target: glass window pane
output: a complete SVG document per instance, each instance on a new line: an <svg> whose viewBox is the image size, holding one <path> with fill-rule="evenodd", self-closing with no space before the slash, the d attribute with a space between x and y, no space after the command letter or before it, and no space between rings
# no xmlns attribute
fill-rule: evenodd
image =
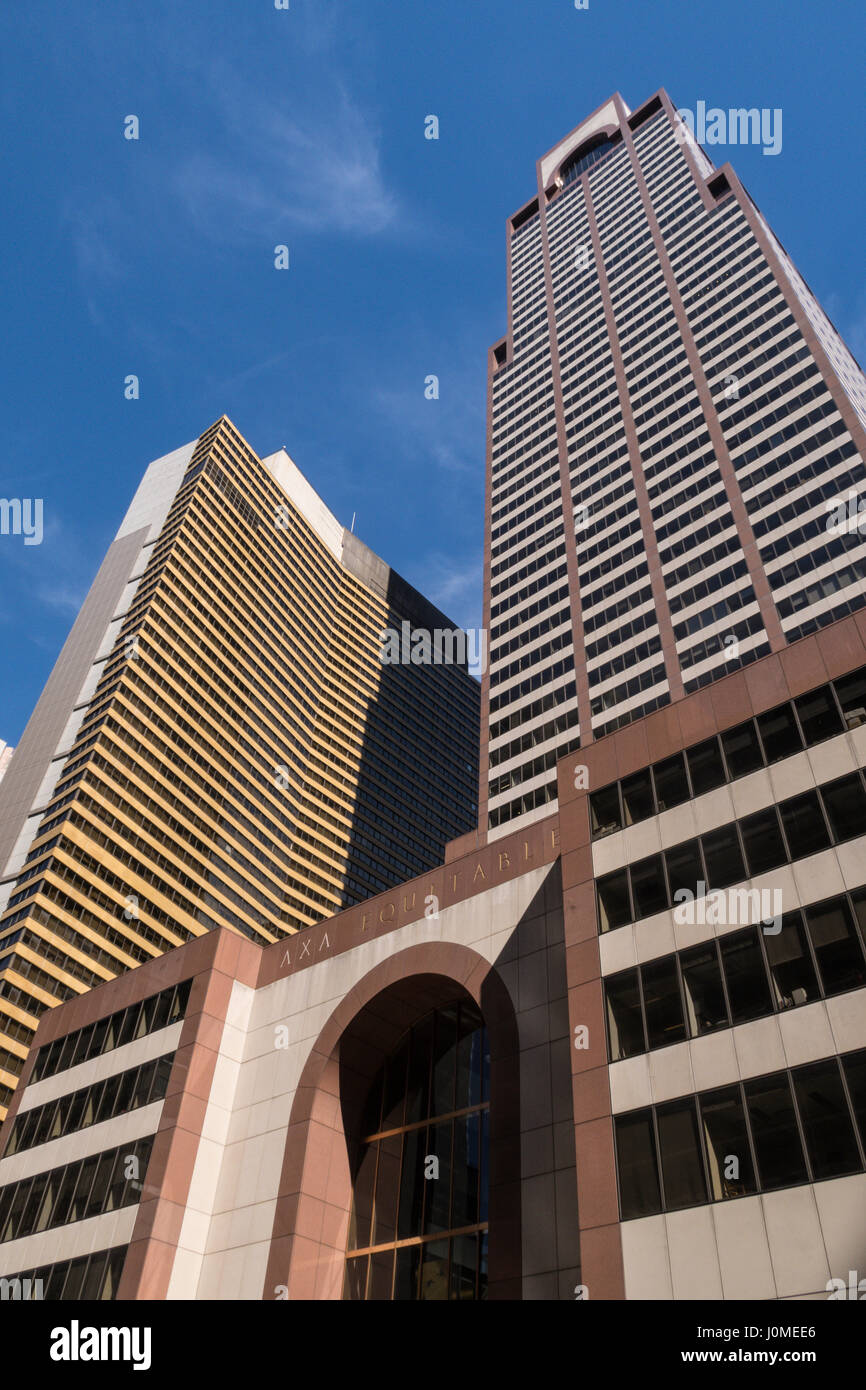
<svg viewBox="0 0 866 1390"><path fill-rule="evenodd" d="M703 890L697 886L704 881L704 870L700 850L700 842L696 837L664 852L672 900L676 903L676 893L685 889L695 898L703 896Z"/></svg>
<svg viewBox="0 0 866 1390"><path fill-rule="evenodd" d="M457 1005L436 1011L433 1053L432 1110L434 1115L448 1113L454 1109L457 1024Z"/></svg>
<svg viewBox="0 0 866 1390"><path fill-rule="evenodd" d="M699 1098L700 1110L707 1155L712 1200L723 1200L752 1193L757 1189L739 1086L729 1088L702 1094Z"/></svg>
<svg viewBox="0 0 866 1390"><path fill-rule="evenodd" d="M375 1175L378 1146L374 1143L363 1145L353 1184L353 1200L347 1249L364 1248L370 1244L371 1221L375 1186Z"/></svg>
<svg viewBox="0 0 866 1390"><path fill-rule="evenodd" d="M430 1127L427 1131L427 1148L424 1155L425 1208L424 1215L424 1234L448 1230L449 1226L452 1156L452 1121Z"/></svg>
<svg viewBox="0 0 866 1390"><path fill-rule="evenodd" d="M720 1027L728 1027L728 1018L715 943L708 943L685 952L680 956L690 1036L694 1037Z"/></svg>
<svg viewBox="0 0 866 1390"><path fill-rule="evenodd" d="M633 865L630 872L633 899L636 919L652 915L663 910L669 906L662 859L661 855L653 855Z"/></svg>
<svg viewBox="0 0 866 1390"><path fill-rule="evenodd" d="M682 1040L686 1035L675 957L671 956L641 966L648 1042L650 1049Z"/></svg>
<svg viewBox="0 0 866 1390"><path fill-rule="evenodd" d="M590 795L590 812L593 838L599 838L622 828L622 817L618 783Z"/></svg>
<svg viewBox="0 0 866 1390"><path fill-rule="evenodd" d="M620 927L632 920L628 883L628 874L626 870L618 870L599 879L597 883L600 929L604 932Z"/></svg>
<svg viewBox="0 0 866 1390"><path fill-rule="evenodd" d="M866 722L866 667L833 682L837 697L843 711L847 728L852 729Z"/></svg>
<svg viewBox="0 0 866 1390"><path fill-rule="evenodd" d="M758 716L757 723L768 763L771 764L802 750L803 744L791 705L787 703L773 710Z"/></svg>
<svg viewBox="0 0 866 1390"><path fill-rule="evenodd" d="M841 842L862 834L866 831L866 794L860 774L856 773L821 788L820 794L835 838Z"/></svg>
<svg viewBox="0 0 866 1390"><path fill-rule="evenodd" d="M761 1187L766 1190L807 1182L808 1177L787 1076L779 1075L746 1082L744 1086Z"/></svg>
<svg viewBox="0 0 866 1390"><path fill-rule="evenodd" d="M821 997L799 911L784 915L778 935L765 934L765 942L771 977L777 1007L784 1009L810 1002Z"/></svg>
<svg viewBox="0 0 866 1390"><path fill-rule="evenodd" d="M397 1201L400 1183L402 1136L398 1134L387 1137L379 1142L379 1154L375 1195L373 1244L382 1244L396 1240Z"/></svg>
<svg viewBox="0 0 866 1390"><path fill-rule="evenodd" d="M674 1210L708 1201L694 1100L690 1099L659 1106L657 1110L658 1132L665 1206L666 1210Z"/></svg>
<svg viewBox="0 0 866 1390"><path fill-rule="evenodd" d="M367 1256L346 1260L342 1300L347 1301L364 1301L366 1296L366 1283L368 1260ZM390 1287L386 1297L390 1298Z"/></svg>
<svg viewBox="0 0 866 1390"><path fill-rule="evenodd" d="M605 987L611 1060L615 1061L641 1053L646 1047L640 1003L637 970L633 969L605 980Z"/></svg>
<svg viewBox="0 0 866 1390"><path fill-rule="evenodd" d="M625 825L630 825L656 814L649 768L645 769L621 781Z"/></svg>
<svg viewBox="0 0 866 1390"><path fill-rule="evenodd" d="M122 1012L121 1018L116 1033L116 1046L122 1046L133 1040L136 1036L137 1025L141 1012L141 1005L133 1005Z"/></svg>
<svg viewBox="0 0 866 1390"><path fill-rule="evenodd" d="M403 1123L406 1081L410 1034L407 1033L405 1039L386 1064L381 1126L382 1130L397 1128Z"/></svg>
<svg viewBox="0 0 866 1390"><path fill-rule="evenodd" d="M711 890L722 889L736 882L744 880L747 876L735 826L731 825L701 837L708 884Z"/></svg>
<svg viewBox="0 0 866 1390"><path fill-rule="evenodd" d="M405 1239L422 1234L424 1191L424 1158L426 1150L426 1129L418 1128L407 1132L404 1137L404 1143L398 1223L398 1239Z"/></svg>
<svg viewBox="0 0 866 1390"><path fill-rule="evenodd" d="M623 1220L654 1214L662 1211L656 1151L651 1111L643 1110L615 1117L616 1144L620 1195Z"/></svg>
<svg viewBox="0 0 866 1390"><path fill-rule="evenodd" d="M721 742L731 779L749 774L765 765L761 747L753 721L749 720L721 735Z"/></svg>
<svg viewBox="0 0 866 1390"><path fill-rule="evenodd" d="M447 1301L449 1294L449 1241L445 1239L425 1243L422 1247L420 1287L420 1300L425 1301Z"/></svg>
<svg viewBox="0 0 866 1390"><path fill-rule="evenodd" d="M841 719L830 686L825 686L820 689L799 697L794 700L806 744L811 745L842 732L844 727Z"/></svg>
<svg viewBox="0 0 866 1390"><path fill-rule="evenodd" d="M455 1109L462 1109L479 1103L481 1099L481 1036L482 1020L474 1006L465 1002L460 1005L458 1024L457 1065L457 1079L455 1099Z"/></svg>
<svg viewBox="0 0 866 1390"><path fill-rule="evenodd" d="M396 1262L393 1297L395 1301L415 1301L418 1297L418 1286L420 1259L420 1245L407 1246L396 1250Z"/></svg>
<svg viewBox="0 0 866 1390"><path fill-rule="evenodd" d="M797 1069L793 1074L794 1087L814 1179L821 1180L860 1170L862 1166L850 1114L841 1081L837 1061L833 1059Z"/></svg>
<svg viewBox="0 0 866 1390"><path fill-rule="evenodd" d="M454 1120L454 1147L453 1184L450 1225L453 1229L475 1224L479 1220L478 1205L480 1166L480 1126L478 1112Z"/></svg>
<svg viewBox="0 0 866 1390"><path fill-rule="evenodd" d="M380 1301L391 1300L394 1269L394 1254L392 1250L374 1253L370 1258L369 1288L367 1295L368 1301Z"/></svg>
<svg viewBox="0 0 866 1390"><path fill-rule="evenodd" d="M792 859L799 859L824 849L832 843L821 811L817 793L812 791L782 803L779 808Z"/></svg>
<svg viewBox="0 0 866 1390"><path fill-rule="evenodd" d="M681 804L688 800L690 796L683 755L679 753L654 765L652 769L655 786L657 804L659 812L666 810Z"/></svg>
<svg viewBox="0 0 866 1390"><path fill-rule="evenodd" d="M841 1059L847 1082L854 1114L860 1133L862 1143L866 1146L866 1049L847 1055Z"/></svg>
<svg viewBox="0 0 866 1390"><path fill-rule="evenodd" d="M805 910L805 916L825 994L832 994L863 985L866 981L863 952L850 909L844 897Z"/></svg>
<svg viewBox="0 0 866 1390"><path fill-rule="evenodd" d="M754 877L787 862L788 858L786 847L780 829L778 816L775 807L771 807L747 817L740 822L740 827L750 876Z"/></svg>
<svg viewBox="0 0 866 1390"><path fill-rule="evenodd" d="M729 1001L732 1023L736 1025L773 1012L771 994L763 957L757 934L752 929L721 938L719 942Z"/></svg>
<svg viewBox="0 0 866 1390"><path fill-rule="evenodd" d="M478 1237L474 1235L466 1235L453 1238L451 1244L450 1298L456 1300L474 1300L476 1296L476 1283L478 1256Z"/></svg>
<svg viewBox="0 0 866 1390"><path fill-rule="evenodd" d="M699 796L724 784L726 777L718 740L712 738L686 751L686 755L694 796Z"/></svg>
<svg viewBox="0 0 866 1390"><path fill-rule="evenodd" d="M80 1296L83 1301L98 1300L107 1259L107 1252L104 1251L91 1256L83 1283Z"/></svg>
<svg viewBox="0 0 866 1390"><path fill-rule="evenodd" d="M433 1017L431 1013L412 1029L408 1081L406 1116L406 1123L418 1121L429 1113L428 1107L430 1072L430 1063L433 1027Z"/></svg>

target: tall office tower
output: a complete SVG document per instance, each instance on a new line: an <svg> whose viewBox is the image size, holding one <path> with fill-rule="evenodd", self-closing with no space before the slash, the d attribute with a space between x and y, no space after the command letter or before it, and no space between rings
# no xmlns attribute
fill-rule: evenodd
<svg viewBox="0 0 866 1390"><path fill-rule="evenodd" d="M714 168L662 90L633 114L616 94L537 162L537 195L508 221L508 335L489 351L486 621L490 634L490 671L484 689L480 827L495 837L555 810L557 759L863 606L866 538L850 521L828 526L828 511L866 489L866 379L729 165ZM760 113L730 112L738 130L749 132Z"/></svg>
<svg viewBox="0 0 866 1390"><path fill-rule="evenodd" d="M261 461L225 417L193 443L150 464L11 762L0 798L0 893L0 1113L4 1113L41 1011L220 925L264 944L311 924L440 862L446 841L475 824L479 687L461 664L382 664L382 631L449 630L449 621L337 522L283 450Z"/></svg>

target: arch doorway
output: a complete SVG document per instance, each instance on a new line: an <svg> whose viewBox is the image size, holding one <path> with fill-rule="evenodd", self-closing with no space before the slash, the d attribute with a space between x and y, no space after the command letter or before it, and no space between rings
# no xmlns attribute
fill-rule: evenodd
<svg viewBox="0 0 866 1390"><path fill-rule="evenodd" d="M490 1047L483 1017L475 1002L465 997L431 1010L407 1029L378 1069L367 1094L352 1155L353 1192L343 1289L344 1300L475 1300L487 1297L489 1176Z"/></svg>

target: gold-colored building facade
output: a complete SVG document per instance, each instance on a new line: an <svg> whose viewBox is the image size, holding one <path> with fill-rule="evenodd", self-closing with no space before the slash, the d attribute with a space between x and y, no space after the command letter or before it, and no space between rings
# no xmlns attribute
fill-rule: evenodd
<svg viewBox="0 0 866 1390"><path fill-rule="evenodd" d="M142 571L128 582L132 598L113 630L113 640L70 745L53 760L60 767L47 800L28 809L32 834L4 879L8 900L0 924L0 1115L4 1115L41 1011L218 926L265 943L303 928L441 861L446 841L472 828L476 815L479 686L464 665L383 666L381 634L408 621L413 629L448 621L335 521L283 452L263 463L225 416L203 434L191 451L158 534L141 554ZM17 813L0 799L0 815Z"/></svg>

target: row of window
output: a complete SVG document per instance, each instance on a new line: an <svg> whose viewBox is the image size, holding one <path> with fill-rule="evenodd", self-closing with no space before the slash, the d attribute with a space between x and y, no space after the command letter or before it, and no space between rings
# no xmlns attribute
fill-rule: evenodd
<svg viewBox="0 0 866 1390"><path fill-rule="evenodd" d="M0 1243L6 1242L117 1210L140 1201L154 1137L151 1135L123 1145L8 1184L0 1190Z"/></svg>
<svg viewBox="0 0 866 1390"><path fill-rule="evenodd" d="M684 893L700 899L709 891L721 890L865 833L866 823L866 792L862 773L857 772L737 820L600 878L597 883L600 931L605 932L690 900Z"/></svg>
<svg viewBox="0 0 866 1390"><path fill-rule="evenodd" d="M769 933L754 925L605 978L609 1055L612 1062L831 996L866 985L864 946L866 930L866 889L785 914Z"/></svg>
<svg viewBox="0 0 866 1390"><path fill-rule="evenodd" d="M39 1145L165 1098L174 1052L131 1068L18 1114L12 1126L4 1157Z"/></svg>
<svg viewBox="0 0 866 1390"><path fill-rule="evenodd" d="M87 1255L5 1276L10 1287L9 1297L14 1300L33 1301L113 1301L116 1297L128 1246L120 1246Z"/></svg>
<svg viewBox="0 0 866 1390"><path fill-rule="evenodd" d="M590 795L590 812L593 840L648 818L780 760L866 721L866 666L705 741Z"/></svg>
<svg viewBox="0 0 866 1390"><path fill-rule="evenodd" d="M110 1051L181 1020L185 1016L192 980L186 980L85 1027L58 1038L46 1047L40 1048L31 1077L31 1084Z"/></svg>
<svg viewBox="0 0 866 1390"><path fill-rule="evenodd" d="M866 1166L866 1054L864 1050L616 1116L615 1128L621 1216L625 1220L862 1172Z"/></svg>

